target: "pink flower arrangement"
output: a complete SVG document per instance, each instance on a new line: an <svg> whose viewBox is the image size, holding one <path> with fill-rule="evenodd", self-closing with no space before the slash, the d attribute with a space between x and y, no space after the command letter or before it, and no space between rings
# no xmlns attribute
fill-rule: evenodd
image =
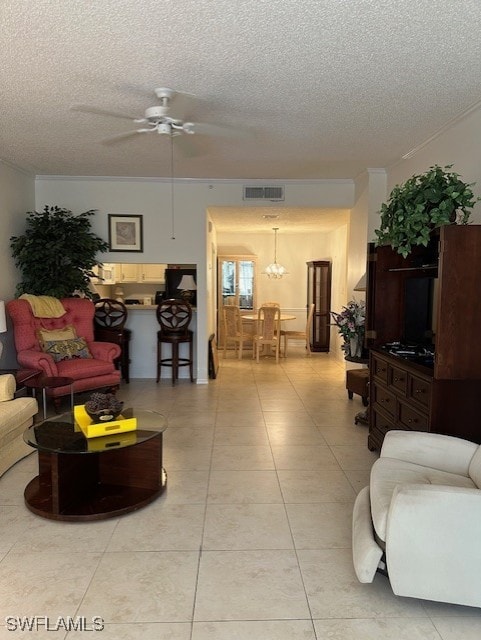
<svg viewBox="0 0 481 640"><path fill-rule="evenodd" d="M347 305L343 307L341 313L331 312L334 323L338 328L339 332L344 339L344 343L341 348L348 354L350 350L350 339L357 338L361 345L364 341L365 323L365 301L358 302L352 299Z"/></svg>

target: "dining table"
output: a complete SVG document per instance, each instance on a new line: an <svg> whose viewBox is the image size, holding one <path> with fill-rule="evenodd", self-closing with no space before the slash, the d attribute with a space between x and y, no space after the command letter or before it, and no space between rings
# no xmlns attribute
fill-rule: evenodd
<svg viewBox="0 0 481 640"><path fill-rule="evenodd" d="M241 313L241 317L246 320L257 321L258 319L258 314L256 313ZM281 322L285 321L294 320L298 317L297 316L293 314L284 313L283 314L281 310L280 319Z"/></svg>

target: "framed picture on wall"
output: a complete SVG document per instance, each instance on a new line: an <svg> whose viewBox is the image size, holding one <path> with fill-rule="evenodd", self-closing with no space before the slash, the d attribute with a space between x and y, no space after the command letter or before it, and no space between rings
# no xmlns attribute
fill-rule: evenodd
<svg viewBox="0 0 481 640"><path fill-rule="evenodd" d="M126 251L135 252L143 252L143 232L142 215L120 215L108 214L108 231L110 252L122 252Z"/></svg>

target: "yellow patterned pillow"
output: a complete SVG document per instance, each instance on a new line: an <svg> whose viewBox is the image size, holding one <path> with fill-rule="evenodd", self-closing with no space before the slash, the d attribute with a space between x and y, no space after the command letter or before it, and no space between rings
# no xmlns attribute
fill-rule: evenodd
<svg viewBox="0 0 481 640"><path fill-rule="evenodd" d="M58 340L46 341L42 343L42 351L51 355L55 362L58 362L64 360L92 358L92 356L88 348L88 346L84 338L76 338L68 340Z"/></svg>
<svg viewBox="0 0 481 640"><path fill-rule="evenodd" d="M38 338L41 344L47 341L69 340L77 337L76 331L73 325L67 325L60 329L47 330L43 328L39 328L37 332Z"/></svg>

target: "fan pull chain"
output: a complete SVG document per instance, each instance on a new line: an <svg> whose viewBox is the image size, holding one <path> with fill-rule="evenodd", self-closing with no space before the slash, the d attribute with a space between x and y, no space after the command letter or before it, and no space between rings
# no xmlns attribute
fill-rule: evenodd
<svg viewBox="0 0 481 640"><path fill-rule="evenodd" d="M171 168L171 224L171 239L175 240L175 228L174 205L174 165L173 142L173 137L171 132L170 137L170 148L171 156L170 160Z"/></svg>

